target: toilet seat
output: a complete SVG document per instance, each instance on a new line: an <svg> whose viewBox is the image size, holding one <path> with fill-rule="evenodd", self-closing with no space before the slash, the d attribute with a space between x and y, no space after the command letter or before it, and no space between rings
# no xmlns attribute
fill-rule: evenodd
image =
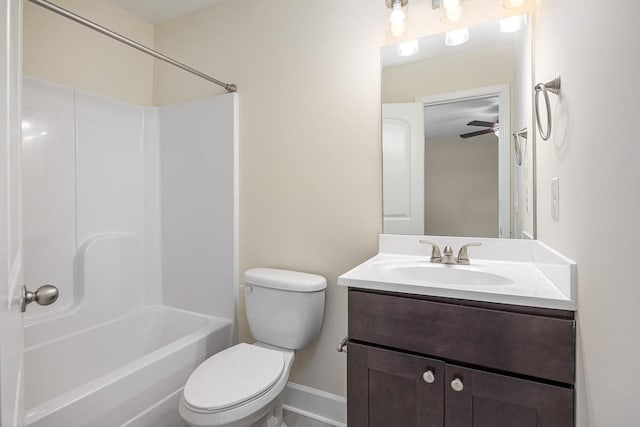
<svg viewBox="0 0 640 427"><path fill-rule="evenodd" d="M197 413L206 414L221 412L241 406L269 392L281 377L285 368L285 358L282 352L258 346L241 343L212 356L204 362L191 374L184 388L183 399L184 405L190 410Z"/></svg>

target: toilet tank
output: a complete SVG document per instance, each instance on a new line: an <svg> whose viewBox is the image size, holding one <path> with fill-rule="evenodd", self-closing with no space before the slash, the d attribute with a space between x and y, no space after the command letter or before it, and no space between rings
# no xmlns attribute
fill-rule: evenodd
<svg viewBox="0 0 640 427"><path fill-rule="evenodd" d="M279 347L294 350L304 348L316 340L319 334L322 324L324 310L325 292L327 284L325 277L313 274L269 268L255 268L246 271L244 277L245 303L248 322L251 332L257 341Z"/></svg>

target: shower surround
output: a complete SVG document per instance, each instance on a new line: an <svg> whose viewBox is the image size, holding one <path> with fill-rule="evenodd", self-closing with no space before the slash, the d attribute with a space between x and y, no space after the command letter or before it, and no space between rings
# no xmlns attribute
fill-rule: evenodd
<svg viewBox="0 0 640 427"><path fill-rule="evenodd" d="M235 339L237 256L237 94L229 94L167 107L142 107L25 77L23 92L23 193L25 284L55 284L61 292L57 303L49 307L30 306L25 316L25 401L27 426L184 426L176 410L180 391L192 369L208 356L229 346Z"/></svg>

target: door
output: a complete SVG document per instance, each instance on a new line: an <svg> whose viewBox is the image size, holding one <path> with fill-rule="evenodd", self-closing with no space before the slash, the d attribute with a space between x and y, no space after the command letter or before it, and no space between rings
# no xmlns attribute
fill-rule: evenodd
<svg viewBox="0 0 640 427"><path fill-rule="evenodd" d="M0 156L0 325L0 427L22 426L24 422L23 395L23 332L21 307L22 273L21 201L20 192L20 154L21 142L20 105L21 59L20 55L21 43L21 2L17 0L0 0L2 27L0 37L2 52L0 63Z"/></svg>
<svg viewBox="0 0 640 427"><path fill-rule="evenodd" d="M383 119L382 131L383 161L383 232L389 234L405 234L424 235L424 203L425 199L424 190L424 113L422 104L416 103L394 103L382 105Z"/></svg>
<svg viewBox="0 0 640 427"><path fill-rule="evenodd" d="M348 361L347 397L348 401L348 427L442 427L444 422L444 363L441 361L349 342L347 355Z"/></svg>
<svg viewBox="0 0 640 427"><path fill-rule="evenodd" d="M573 426L573 389L545 384L446 364L445 371L445 411L446 427L566 427Z"/></svg>

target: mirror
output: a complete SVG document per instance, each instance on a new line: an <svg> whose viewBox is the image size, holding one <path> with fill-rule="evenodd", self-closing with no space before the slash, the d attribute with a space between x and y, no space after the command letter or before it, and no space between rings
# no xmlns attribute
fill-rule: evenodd
<svg viewBox="0 0 640 427"><path fill-rule="evenodd" d="M528 16L518 16L523 27L515 32L501 32L501 21L484 23L470 28L468 42L451 47L445 44L445 34L432 35L407 44L390 45L382 48L382 138L383 160L383 232L389 234L405 234L516 238L535 238L535 168L532 111L532 36ZM417 46L417 50L412 56L400 56L402 50L415 51Z"/></svg>

